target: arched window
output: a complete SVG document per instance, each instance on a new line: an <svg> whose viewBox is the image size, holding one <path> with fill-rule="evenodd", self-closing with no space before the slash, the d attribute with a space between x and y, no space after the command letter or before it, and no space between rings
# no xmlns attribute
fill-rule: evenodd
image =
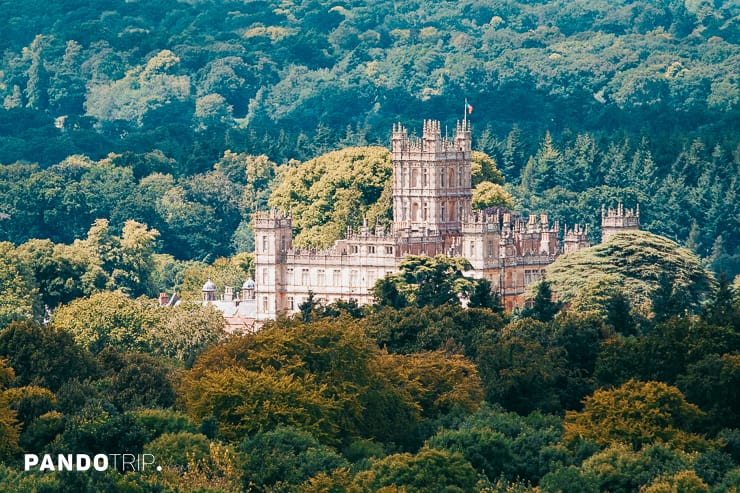
<svg viewBox="0 0 740 493"><path fill-rule="evenodd" d="M418 170L416 169L412 169L411 174L411 187L413 188L417 188L418 186Z"/></svg>

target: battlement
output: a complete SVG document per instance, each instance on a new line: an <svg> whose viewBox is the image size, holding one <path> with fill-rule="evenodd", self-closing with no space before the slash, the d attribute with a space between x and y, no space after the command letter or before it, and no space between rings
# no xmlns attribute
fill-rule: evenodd
<svg viewBox="0 0 740 493"><path fill-rule="evenodd" d="M266 211L259 211L255 212L255 228L292 228L292 216L288 213L287 213L274 208Z"/></svg>
<svg viewBox="0 0 740 493"><path fill-rule="evenodd" d="M635 209L625 209L620 201L615 209L606 207L602 205L601 221L602 235L602 243L606 242L610 237L619 232L627 230L640 230L640 215L639 204L637 204Z"/></svg>
<svg viewBox="0 0 740 493"><path fill-rule="evenodd" d="M589 247L588 236L588 224L583 229L577 222L573 228L569 229L566 224L563 242L563 253L570 253L580 249Z"/></svg>
<svg viewBox="0 0 740 493"><path fill-rule="evenodd" d="M409 136L408 131L401 123L393 124L392 136L391 140L394 157L408 156L413 159L420 159L424 155L435 155L434 159L459 159L458 153L470 152L472 148L470 125L469 121L457 122L455 136L451 139L446 136L442 137L441 122L434 120L424 120L421 138L414 136Z"/></svg>

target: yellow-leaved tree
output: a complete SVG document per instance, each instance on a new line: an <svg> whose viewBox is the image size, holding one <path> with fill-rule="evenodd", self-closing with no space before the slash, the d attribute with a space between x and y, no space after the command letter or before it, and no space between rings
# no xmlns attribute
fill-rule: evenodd
<svg viewBox="0 0 740 493"><path fill-rule="evenodd" d="M631 380L617 388L598 390L584 400L584 407L582 412L567 411L564 422L564 437L568 442L583 439L605 446L616 443L622 443L638 451L642 446L657 443L662 443L678 449L687 451L704 450L711 447L711 443L701 435L692 431L704 414L697 406L686 401L680 390L661 382L652 381L646 382Z"/></svg>

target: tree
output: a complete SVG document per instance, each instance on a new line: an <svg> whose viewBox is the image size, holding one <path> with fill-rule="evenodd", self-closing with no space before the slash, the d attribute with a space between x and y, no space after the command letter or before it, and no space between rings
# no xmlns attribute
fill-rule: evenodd
<svg viewBox="0 0 740 493"><path fill-rule="evenodd" d="M472 205L473 211L479 211L491 207L499 206L509 209L514 209L514 198L500 185L488 181L484 181L477 184L473 190Z"/></svg>
<svg viewBox="0 0 740 493"><path fill-rule="evenodd" d="M481 281L465 277L462 271L470 268L467 260L458 257L452 258L440 254L434 257L411 255L407 255L399 265L400 273L387 276L377 282L374 288L375 297L379 305L399 307L413 304L418 307L431 306L439 306L446 303L460 304L462 298L469 299L475 292L477 303L481 298Z"/></svg>
<svg viewBox="0 0 740 493"><path fill-rule="evenodd" d="M699 259L691 252L668 239L643 231L622 232L612 237L609 242L561 256L547 268L547 279L553 292L564 302L570 301L595 278L605 275L618 279L633 308L639 313L646 316L650 313L650 297L656 289L661 274L670 275L679 291L687 296L681 301L693 309L704 299L710 289L711 283L708 273L700 266Z"/></svg>
<svg viewBox="0 0 740 493"><path fill-rule="evenodd" d="M70 333L52 326L42 326L32 320L12 323L0 333L0 357L7 358L8 363L15 369L17 385L37 385L56 391L66 382L74 378L84 379L95 376L97 372L96 364L89 352L76 344Z"/></svg>
<svg viewBox="0 0 740 493"><path fill-rule="evenodd" d="M32 273L19 260L12 244L8 242L0 242L0 327L4 327L13 320L24 320L34 318L40 318L41 312L41 307L38 301L37 290Z"/></svg>
<svg viewBox="0 0 740 493"><path fill-rule="evenodd" d="M296 231L293 244L298 247L328 247L351 227L359 229L365 218L371 226L377 222L383 225L388 225L391 209L390 178L392 170L389 150L378 147L358 147L331 152L306 162L286 172L279 186L273 190L267 205L292 213L293 226Z"/></svg>
<svg viewBox="0 0 740 493"><path fill-rule="evenodd" d="M584 400L584 408L582 412L567 411L564 423L564 436L568 441L589 440L604 446L616 443L622 443L636 450L645 445L661 443L683 450L706 450L711 444L702 436L693 432L704 413L695 405L687 402L684 396L677 388L658 382L643 382L631 380L612 390L598 390Z"/></svg>
<svg viewBox="0 0 740 493"><path fill-rule="evenodd" d="M476 482L475 469L459 453L426 448L413 455L408 453L391 455L374 462L369 472L359 474L356 480L364 487L374 490L395 486L411 493L427 491L443 491L453 493L468 491L472 491Z"/></svg>
<svg viewBox="0 0 740 493"><path fill-rule="evenodd" d="M100 292L87 298L79 299L57 309L53 318L53 325L59 329L67 331L75 338L76 343L95 354L110 346L123 350L147 351L151 350L151 339L149 335L154 325L159 322L159 314L149 301L141 300L133 300L121 292Z"/></svg>
<svg viewBox="0 0 740 493"><path fill-rule="evenodd" d="M11 401L5 393L8 384L12 383L14 379L14 373L12 367L8 366L6 360L0 358L0 458L4 460L8 459L19 451L18 442L20 434L20 424L17 420L17 412L11 406Z"/></svg>
<svg viewBox="0 0 740 493"><path fill-rule="evenodd" d="M484 386L486 400L491 403L497 403L510 410L525 414L537 409L549 412L560 410L561 406L559 391L566 374L566 356L562 348L551 345L551 329L543 323L530 318L525 318L508 324L498 335L493 335L481 345L478 357L478 366Z"/></svg>
<svg viewBox="0 0 740 493"><path fill-rule="evenodd" d="M715 289L712 296L704 308L704 318L711 324L722 326L734 326L737 331L740 327L738 324L740 320L740 305L734 304L734 290L729 280L723 271L721 272Z"/></svg>
<svg viewBox="0 0 740 493"><path fill-rule="evenodd" d="M523 316L530 316L535 319L546 323L551 321L560 309L562 304L552 300L553 296L550 288L550 284L547 280L543 280L538 283L536 293L531 306L524 310Z"/></svg>
<svg viewBox="0 0 740 493"><path fill-rule="evenodd" d="M343 457L331 448L323 445L309 433L294 428L281 426L273 430L261 432L248 437L242 442L240 449L246 456L243 472L244 482L243 487L247 490L257 488L262 490L295 488L309 478L321 472L327 473L349 465Z"/></svg>
<svg viewBox="0 0 740 493"><path fill-rule="evenodd" d="M166 408L174 404L176 396L172 384L169 379L169 371L164 365L151 356L144 354L121 352L109 346L96 356L106 379L105 384L106 391L111 397L111 402L122 410L126 410L151 407Z"/></svg>

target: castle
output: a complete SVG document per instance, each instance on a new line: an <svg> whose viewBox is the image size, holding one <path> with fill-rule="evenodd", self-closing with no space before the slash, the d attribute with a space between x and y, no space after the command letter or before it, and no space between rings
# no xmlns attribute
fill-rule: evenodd
<svg viewBox="0 0 740 493"><path fill-rule="evenodd" d="M407 255L444 255L466 258L472 265L470 276L489 280L508 310L523 306L526 287L542 278L545 268L561 254L588 247L587 230L578 226L565 230L561 248L559 223L550 224L546 215L531 215L526 219L500 207L474 213L471 208L472 194L471 178L472 146L470 123L465 119L458 123L452 140L442 136L439 121L425 121L421 138L410 136L401 124L394 125L391 138L393 173L393 223L390 230L365 224L357 231L349 229L345 237L326 250L303 250L292 247L292 221L288 214L275 210L257 212L255 218L255 282L254 299L257 320L271 320L282 314L295 313L312 291L315 299L325 303L353 299L362 305L373 302L372 289L377 279L396 272L399 264ZM618 230L639 228L639 212L625 211L620 204L617 210L601 210L604 240Z"/></svg>

